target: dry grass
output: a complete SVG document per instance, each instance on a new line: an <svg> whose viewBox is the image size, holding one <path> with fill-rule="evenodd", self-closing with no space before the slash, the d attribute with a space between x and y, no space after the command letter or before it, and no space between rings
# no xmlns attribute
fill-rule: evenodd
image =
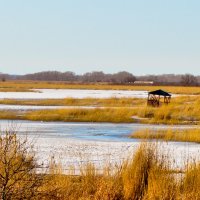
<svg viewBox="0 0 200 200"><path fill-rule="evenodd" d="M92 110L90 109L80 109L80 108L56 110L47 110L23 112L18 111L14 113L13 111L3 111L0 114L0 119L21 119L39 120L50 121L75 121L100 122L136 122L154 124L200 124L200 96L181 96L181 97L172 98L172 102L168 105L163 105L157 108L148 106L146 104L146 99L124 98L94 99L93 98L79 99L75 99L71 98L56 100L0 100L0 103L8 104L25 105L44 105L48 106L52 105L63 106L87 106L106 107ZM135 119L131 119L132 116L136 116Z"/></svg>
<svg viewBox="0 0 200 200"><path fill-rule="evenodd" d="M112 174L106 171L99 175L92 164L87 164L82 172L80 176L66 176L59 172L60 173L51 174L49 180L45 186L45 190L47 190L52 199L68 199L73 200L77 199L98 200L150 200L155 199L174 200L199 199L200 197L199 187L200 181L200 166L197 161L193 164L187 164L185 171L180 174L170 169L171 164L168 160L168 157L161 154L156 144L152 144L142 143L131 159L123 164ZM48 199L49 197L43 199Z"/></svg>
<svg viewBox="0 0 200 200"><path fill-rule="evenodd" d="M106 108L108 109L70 109L50 110L28 111L24 111L23 113L19 111L1 111L0 114L0 119L4 119L17 120L17 119L22 120L43 121L54 121L75 122L102 122L123 123L130 123L135 121L130 117L132 116L132 112L131 110L127 108L128 109L112 109Z"/></svg>
<svg viewBox="0 0 200 200"><path fill-rule="evenodd" d="M34 92L34 91L29 89L23 88L11 88L13 87L9 88L4 88L0 87L0 92Z"/></svg>
<svg viewBox="0 0 200 200"><path fill-rule="evenodd" d="M85 89L106 90L144 90L146 91L159 89L161 88L172 93L181 94L190 94L199 95L200 93L200 87L189 87L169 86L143 86L127 85L123 85L103 84L82 84L84 83L78 84L72 84L65 82L58 82L32 81L8 81L6 82L2 82L0 86L0 91L26 91L32 89Z"/></svg>
<svg viewBox="0 0 200 200"><path fill-rule="evenodd" d="M0 104L13 105L25 105L44 106L86 106L113 107L124 107L143 106L146 104L146 100L145 99L133 98L116 98L112 97L114 98L107 98L103 99L91 98L78 99L74 98L56 99L35 100L24 100L10 99L6 99L0 100Z"/></svg>
<svg viewBox="0 0 200 200"><path fill-rule="evenodd" d="M200 96L187 96L174 98L173 99L170 105L163 105L158 108L147 106L144 99L134 99L124 98L120 99L116 98L104 99L75 99L71 98L59 100L38 100L34 101L28 100L4 100L0 101L0 103L15 104L22 105L20 104L31 105L54 105L77 106L97 106L96 109L82 109L78 108L68 109L46 110L34 111L22 111L24 112L16 111L2 111L0 114L0 119L26 119L31 120L54 121L70 121L101 122L136 122L154 124L200 124ZM134 119L132 119L132 116L138 116ZM101 106L106 108L99 108Z"/></svg>
<svg viewBox="0 0 200 200"><path fill-rule="evenodd" d="M175 130L171 129L167 130L159 130L143 129L145 130L140 130L136 132L135 132L130 136L131 138L144 139L157 140L172 141L187 142L191 142L200 143L200 129L193 129Z"/></svg>
<svg viewBox="0 0 200 200"><path fill-rule="evenodd" d="M134 115L138 116L142 118L147 118L141 122L145 123L164 124L200 124L200 109L199 105L200 101L200 97L198 96L184 96L186 97L181 97L173 98L172 102L168 105L163 105L158 108L156 108L148 106L138 107L138 109L133 109L134 113Z"/></svg>
<svg viewBox="0 0 200 200"><path fill-rule="evenodd" d="M14 111L10 111L2 110L0 113L0 119L10 120L14 120L21 119L21 117L20 112Z"/></svg>
<svg viewBox="0 0 200 200"><path fill-rule="evenodd" d="M30 150L27 141L20 141L16 134L8 131L6 134L2 134L0 138L0 152L1 156L0 167L0 195L2 200L19 199L47 200L51 199L60 200L150 200L154 199L171 200L182 200L192 199L196 200L200 199L200 194L199 190L200 184L200 164L196 160L192 163L187 163L183 172L177 176L177 173L171 169L171 164L166 156L162 155L158 145L154 143L142 143L132 157L114 170L107 167L100 175L97 171L96 167L91 163L80 166L80 175L70 174L72 175L64 175L60 164L55 164L54 160L50 161L49 171L43 175L36 172L38 166L35 155Z"/></svg>
<svg viewBox="0 0 200 200"><path fill-rule="evenodd" d="M181 187L181 191L185 200L188 199L200 199L200 190L199 192L200 184L200 163L195 162L193 163L188 165L186 169L185 176L182 183Z"/></svg>
<svg viewBox="0 0 200 200"><path fill-rule="evenodd" d="M76 122L104 122L121 123L123 122L128 123L133 122L133 119L131 119L132 113L129 109L65 109L61 110L53 110L55 111L47 110L35 111L27 112L24 117L26 119L35 121L57 121Z"/></svg>

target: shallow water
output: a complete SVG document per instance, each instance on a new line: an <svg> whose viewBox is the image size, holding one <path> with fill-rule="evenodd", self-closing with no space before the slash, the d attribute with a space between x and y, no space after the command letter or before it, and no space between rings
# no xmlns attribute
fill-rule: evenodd
<svg viewBox="0 0 200 200"><path fill-rule="evenodd" d="M91 162L95 164L100 171L108 163L114 164L119 164L132 155L141 142L140 140L132 139L126 137L133 132L145 128L162 129L168 128L171 126L157 125L125 124L97 123L75 123L53 122L41 122L19 121L15 121L13 122L4 120L0 120L1 131L9 128L17 130L17 134L21 137L27 136L29 140L34 144L38 161L43 163L47 166L51 156L53 156L57 162L62 163L63 169L68 173L69 166L73 165L76 168L82 164L89 162ZM199 159L200 155L200 146L199 144L171 142L167 143L163 142L160 146L161 151L165 152L170 155L171 162L173 162L173 167L178 168L182 168L187 160L192 160L195 158ZM172 128L193 128L190 126L175 126Z"/></svg>
<svg viewBox="0 0 200 200"><path fill-rule="evenodd" d="M126 137L133 132L138 130L144 127L143 125L139 124L123 124L101 123L78 123L56 122L42 122L20 121L14 121L0 120L0 125L2 129L9 128L9 127L13 128L17 130L19 135L23 135L32 136L43 138L56 138L54 139L63 138L70 138L80 140L106 141L117 141L121 142L126 141L133 141L133 139ZM153 125L149 125L153 127Z"/></svg>
<svg viewBox="0 0 200 200"><path fill-rule="evenodd" d="M37 89L36 92L0 92L0 99L54 99L73 98L80 98L78 99L85 98L108 98L115 97L119 98L123 97L136 98L146 98L147 96L147 91L138 91L118 90L89 90L71 89Z"/></svg>
<svg viewBox="0 0 200 200"><path fill-rule="evenodd" d="M171 128L178 129L187 128L191 128L194 126L184 126L178 125L174 126L166 125L157 125L143 124L131 123L133 124L125 123L121 123L117 124L111 123L95 123L87 122L83 123L79 122L46 122L15 120L17 121L0 120L0 125L1 129L10 128L17 130L18 134L21 135L33 136L38 137L49 138L49 137L57 139L60 138L71 138L79 140L107 141L132 142L136 140L128 137L131 133L139 130L148 128L155 129L166 129Z"/></svg>

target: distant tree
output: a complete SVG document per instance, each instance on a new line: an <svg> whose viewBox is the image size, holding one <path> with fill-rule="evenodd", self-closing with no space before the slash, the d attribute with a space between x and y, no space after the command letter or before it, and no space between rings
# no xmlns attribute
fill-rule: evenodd
<svg viewBox="0 0 200 200"><path fill-rule="evenodd" d="M105 78L105 74L101 71L92 71L94 72L85 73L82 77L82 81L85 82L104 82Z"/></svg>
<svg viewBox="0 0 200 200"><path fill-rule="evenodd" d="M196 76L196 78L198 82L199 85L200 83L200 76Z"/></svg>
<svg viewBox="0 0 200 200"><path fill-rule="evenodd" d="M65 81L76 81L77 79L77 77L75 73L70 71L66 71L68 72L64 72L62 75L62 80Z"/></svg>
<svg viewBox="0 0 200 200"><path fill-rule="evenodd" d="M115 74L113 74L112 79L113 82L116 83L124 84L125 83L134 83L134 82L136 79L135 75L134 77L133 74L130 73L125 71L120 71L122 72L119 72Z"/></svg>
<svg viewBox="0 0 200 200"><path fill-rule="evenodd" d="M28 74L23 76L23 79L31 80L35 80L50 81L75 81L77 78L75 74L75 73L69 71L67 72L61 73L63 72L53 71L43 71L45 72L40 72L32 74Z"/></svg>
<svg viewBox="0 0 200 200"><path fill-rule="evenodd" d="M181 76L181 81L182 85L187 86L197 86L198 84L197 78L193 75L189 74L186 74Z"/></svg>
<svg viewBox="0 0 200 200"><path fill-rule="evenodd" d="M0 80L3 82L5 82L7 77L9 76L6 74L0 73Z"/></svg>
<svg viewBox="0 0 200 200"><path fill-rule="evenodd" d="M36 73L32 74L20 75L12 75L0 73L0 81L13 80L28 80L49 81L62 81L77 82L75 81L82 82L93 83L104 82L111 83L124 84L133 83L136 79L139 81L150 81L154 82L155 85L180 85L191 86L200 84L200 76L196 76L196 77L190 74L180 75L179 73L178 75L172 74L151 75L138 76L136 77L132 74L128 72L124 71L119 72L114 74L107 74L101 71L95 71L86 73L82 75L78 75L73 72L69 71L64 72L64 73L57 71L43 71Z"/></svg>

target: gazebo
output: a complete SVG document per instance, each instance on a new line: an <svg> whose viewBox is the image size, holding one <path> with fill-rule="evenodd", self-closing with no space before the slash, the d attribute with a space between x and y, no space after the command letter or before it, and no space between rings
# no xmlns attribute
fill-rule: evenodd
<svg viewBox="0 0 200 200"><path fill-rule="evenodd" d="M167 92L160 89L158 90L157 90L149 92L148 93L147 105L153 106L155 107L159 107L161 105L161 97L164 97L164 102L162 102L162 103L169 104L171 99L171 97L172 95Z"/></svg>

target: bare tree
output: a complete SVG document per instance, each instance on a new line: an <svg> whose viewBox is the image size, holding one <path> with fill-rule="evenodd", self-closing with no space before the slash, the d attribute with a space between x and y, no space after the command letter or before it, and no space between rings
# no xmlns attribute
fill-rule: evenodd
<svg viewBox="0 0 200 200"><path fill-rule="evenodd" d="M154 82L154 85L177 85L194 86L200 84L200 76L196 76L189 74L182 75L178 74L165 74L155 75L151 74L147 75L139 76L136 77L131 73L124 71L112 74L107 74L101 71L95 71L86 73L82 75L78 75L73 72L69 71L64 72L54 71L43 71L37 73L22 75L12 75L0 73L0 81L19 80L26 80L47 81L60 81L90 83L111 83L124 84L133 83L136 79L139 81L149 81Z"/></svg>
<svg viewBox="0 0 200 200"><path fill-rule="evenodd" d="M68 72L64 72L63 75L63 81L76 81L77 79L77 77L75 73L70 71L66 71Z"/></svg>
<svg viewBox="0 0 200 200"><path fill-rule="evenodd" d="M5 82L7 77L9 76L9 75L1 73L0 74L0 78L2 82Z"/></svg>
<svg viewBox="0 0 200 200"><path fill-rule="evenodd" d="M4 200L13 199L17 200L26 199L35 199L41 195L39 191L39 187L41 187L44 179L44 175L35 173L38 166L36 162L35 155L30 152L30 145L29 147L26 138L22 141L18 138L14 132L10 131L6 131L3 135L0 136L0 195L0 199Z"/></svg>
<svg viewBox="0 0 200 200"><path fill-rule="evenodd" d="M82 81L85 82L104 82L105 78L105 74L101 71L92 71L94 72L85 73L82 77Z"/></svg>
<svg viewBox="0 0 200 200"><path fill-rule="evenodd" d="M132 76L134 75L130 73L125 71L120 71L122 72L119 72L115 74L113 74L112 78L112 82L117 83L123 84L128 83L134 83L135 79L136 80L135 76Z"/></svg>
<svg viewBox="0 0 200 200"><path fill-rule="evenodd" d="M198 84L197 78L193 75L189 74L184 74L186 75L182 75L181 79L181 83L185 86L197 86Z"/></svg>

